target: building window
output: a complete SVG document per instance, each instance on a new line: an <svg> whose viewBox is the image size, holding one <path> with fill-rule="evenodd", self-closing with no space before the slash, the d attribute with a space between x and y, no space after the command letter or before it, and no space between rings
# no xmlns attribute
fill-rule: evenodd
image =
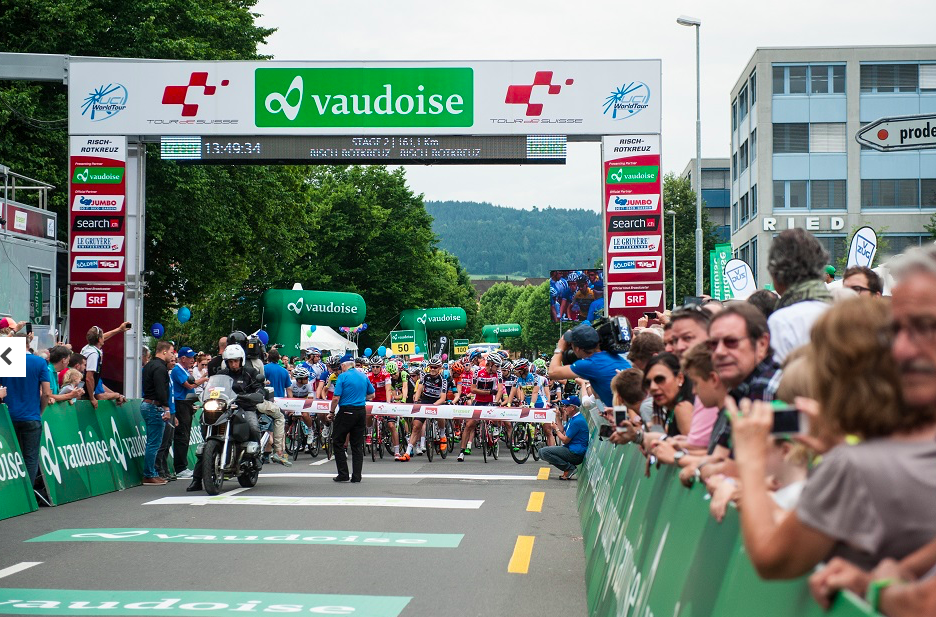
<svg viewBox="0 0 936 617"><path fill-rule="evenodd" d="M737 203L733 203L731 207L732 219L732 229L736 231L739 227L738 212L738 207Z"/></svg>
<svg viewBox="0 0 936 617"><path fill-rule="evenodd" d="M788 181L787 184L788 208L806 208L808 204L807 197L807 181L803 180L799 180L795 181Z"/></svg>
<svg viewBox="0 0 936 617"><path fill-rule="evenodd" d="M752 185L750 192L751 210L751 214L752 218L756 217L758 212L757 191L757 184Z"/></svg>
<svg viewBox="0 0 936 617"><path fill-rule="evenodd" d="M868 93L917 92L920 84L919 71L921 65L915 64L862 64L860 68L860 92Z"/></svg>
<svg viewBox="0 0 936 617"><path fill-rule="evenodd" d="M920 208L920 179L868 179L861 182L861 203L862 209L887 208Z"/></svg>
<svg viewBox="0 0 936 617"><path fill-rule="evenodd" d="M787 79L788 83L787 90L789 94L807 94L807 84L808 66L791 66L787 68Z"/></svg>
<svg viewBox="0 0 936 617"><path fill-rule="evenodd" d="M805 123L775 123L773 126L773 140L774 144L773 153L807 153L809 144L809 125Z"/></svg>
<svg viewBox="0 0 936 617"><path fill-rule="evenodd" d="M919 68L919 83L921 92L932 92L936 91L936 64L921 64Z"/></svg>
<svg viewBox="0 0 936 617"><path fill-rule="evenodd" d="M838 153L846 151L846 130L845 123L815 123L809 125L809 152L813 153L820 152L830 153L831 152Z"/></svg>
<svg viewBox="0 0 936 617"><path fill-rule="evenodd" d="M748 108L748 93L746 85L741 90L738 96L739 116L739 121L743 121L747 114Z"/></svg>
<svg viewBox="0 0 936 617"><path fill-rule="evenodd" d="M749 197L748 193L746 193L739 199L740 219L740 224L743 226L750 220L751 216L750 210Z"/></svg>
<svg viewBox="0 0 936 617"><path fill-rule="evenodd" d="M702 189L730 189L728 169L702 169ZM727 200L725 204L727 207Z"/></svg>
<svg viewBox="0 0 936 617"><path fill-rule="evenodd" d="M921 207L925 209L932 209L936 208L936 179L921 179Z"/></svg>
<svg viewBox="0 0 936 617"><path fill-rule="evenodd" d="M756 279L757 273L757 246L758 242L756 237L753 237L749 243L751 248L750 252L750 256L751 260L749 263Z"/></svg>
<svg viewBox="0 0 936 617"><path fill-rule="evenodd" d="M832 93L839 94L845 94L845 65L832 65Z"/></svg>
<svg viewBox="0 0 936 617"><path fill-rule="evenodd" d="M773 91L774 95L795 94L821 95L826 94L845 94L845 64L822 64L820 65L793 65L773 66Z"/></svg>
<svg viewBox="0 0 936 617"><path fill-rule="evenodd" d="M743 173L748 167L748 142L746 139L741 145L738 152L738 155L740 170Z"/></svg>
<svg viewBox="0 0 936 617"><path fill-rule="evenodd" d="M772 70L772 91L774 95L781 95L786 93L785 82L786 67L780 66L774 66Z"/></svg>
<svg viewBox="0 0 936 617"><path fill-rule="evenodd" d="M822 209L837 209L846 210L845 180L811 180L809 188L809 204L811 210Z"/></svg>
<svg viewBox="0 0 936 617"><path fill-rule="evenodd" d="M738 180L738 158L737 153L732 155L732 180Z"/></svg>
<svg viewBox="0 0 936 617"><path fill-rule="evenodd" d="M816 235L817 240L830 255L829 263L836 264L847 259L848 249L846 245L847 236L843 235Z"/></svg>
<svg viewBox="0 0 936 617"><path fill-rule="evenodd" d="M924 235L896 235L886 234L882 237L887 241L886 253L890 255L896 255L904 253L911 248L919 247L930 242L932 237Z"/></svg>
<svg viewBox="0 0 936 617"><path fill-rule="evenodd" d="M752 109L756 101L756 72L752 72L750 78L750 102ZM936 65L933 66L936 67Z"/></svg>
<svg viewBox="0 0 936 617"><path fill-rule="evenodd" d="M756 160L757 154L757 130L756 128L751 132L750 145L750 159L752 163Z"/></svg>
<svg viewBox="0 0 936 617"><path fill-rule="evenodd" d="M738 124L738 107L737 100L732 102L732 131L737 130Z"/></svg>

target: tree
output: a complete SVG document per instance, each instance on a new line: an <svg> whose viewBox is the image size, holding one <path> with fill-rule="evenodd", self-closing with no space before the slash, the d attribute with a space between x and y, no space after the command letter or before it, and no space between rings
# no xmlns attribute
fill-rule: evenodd
<svg viewBox="0 0 936 617"><path fill-rule="evenodd" d="M670 210L676 211L676 259L675 266L677 278L675 304L680 305L686 296L695 296L695 257L696 197L688 178L680 178L671 173L665 176L663 184L663 212ZM708 218L707 210L703 202L702 215L703 245L703 293L711 294L708 252L714 249L716 242L715 227ZM665 214L664 252L665 256L664 281L668 306L672 306L673 302L671 295L673 275L672 252L673 234L672 217Z"/></svg>
<svg viewBox="0 0 936 617"><path fill-rule="evenodd" d="M936 213L932 214L928 223L924 225L924 229L928 232L933 240L936 240Z"/></svg>

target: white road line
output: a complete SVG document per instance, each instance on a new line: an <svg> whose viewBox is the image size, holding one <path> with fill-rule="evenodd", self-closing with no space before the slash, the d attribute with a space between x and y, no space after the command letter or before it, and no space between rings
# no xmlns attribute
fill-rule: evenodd
<svg viewBox="0 0 936 617"><path fill-rule="evenodd" d="M196 496L192 497L166 497L145 503L144 505L250 505L273 506L342 506L375 507L426 508L439 509L479 509L484 502L480 500L364 497L291 497L252 495L248 496L227 496L220 495L213 497Z"/></svg>
<svg viewBox="0 0 936 617"><path fill-rule="evenodd" d="M6 577L35 566L39 565L44 562L22 562L15 565L0 570L0 578Z"/></svg>
<svg viewBox="0 0 936 617"><path fill-rule="evenodd" d="M311 466L316 466L334 462L334 459L328 459L327 458L308 464Z"/></svg>
<svg viewBox="0 0 936 617"><path fill-rule="evenodd" d="M240 488L234 489L220 494L219 497L231 496L250 490L251 487L242 487Z"/></svg>
<svg viewBox="0 0 936 617"><path fill-rule="evenodd" d="M446 474L442 473L436 474L381 474L362 474L363 479L444 479L467 480L514 480L533 481L537 480L537 476L505 475L465 474ZM334 473L290 472L276 473L261 473L259 478L334 478Z"/></svg>

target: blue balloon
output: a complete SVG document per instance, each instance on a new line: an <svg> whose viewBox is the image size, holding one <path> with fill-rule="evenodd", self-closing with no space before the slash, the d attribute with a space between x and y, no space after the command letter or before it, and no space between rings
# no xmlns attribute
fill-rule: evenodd
<svg viewBox="0 0 936 617"><path fill-rule="evenodd" d="M151 326L151 333L154 337L158 339L162 337L165 333L165 329L162 324L157 322Z"/></svg>
<svg viewBox="0 0 936 617"><path fill-rule="evenodd" d="M415 353L418 354L420 353L420 348L417 344L417 346L415 346Z"/></svg>
<svg viewBox="0 0 936 617"><path fill-rule="evenodd" d="M310 334L315 332L317 328L317 326L315 325L310 325L308 329L308 331Z"/></svg>
<svg viewBox="0 0 936 617"><path fill-rule="evenodd" d="M367 330L368 329L368 325L367 323L363 323L361 326L362 331L363 330Z"/></svg>
<svg viewBox="0 0 936 617"><path fill-rule="evenodd" d="M370 357L372 354L373 353L371 348L369 347L365 349L364 352L365 357Z"/></svg>
<svg viewBox="0 0 936 617"><path fill-rule="evenodd" d="M259 330L257 333L258 338L263 345L269 344L269 336L267 332L263 330Z"/></svg>
<svg viewBox="0 0 936 617"><path fill-rule="evenodd" d="M378 349L378 355L383 358L386 354L387 350L385 346L380 346Z"/></svg>
<svg viewBox="0 0 936 617"><path fill-rule="evenodd" d="M182 307L178 310L177 315L178 320L182 325L191 319L191 310L187 307Z"/></svg>

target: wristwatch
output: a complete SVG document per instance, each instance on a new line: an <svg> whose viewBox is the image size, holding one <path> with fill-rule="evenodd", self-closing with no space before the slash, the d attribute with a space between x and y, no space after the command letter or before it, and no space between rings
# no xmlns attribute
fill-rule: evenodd
<svg viewBox="0 0 936 617"><path fill-rule="evenodd" d="M559 348L558 347L554 349L554 351L553 355L560 354L561 354L564 352Z"/></svg>
<svg viewBox="0 0 936 617"><path fill-rule="evenodd" d="M688 454L686 450L679 450L675 452L674 457L674 461L678 463L678 461Z"/></svg>

